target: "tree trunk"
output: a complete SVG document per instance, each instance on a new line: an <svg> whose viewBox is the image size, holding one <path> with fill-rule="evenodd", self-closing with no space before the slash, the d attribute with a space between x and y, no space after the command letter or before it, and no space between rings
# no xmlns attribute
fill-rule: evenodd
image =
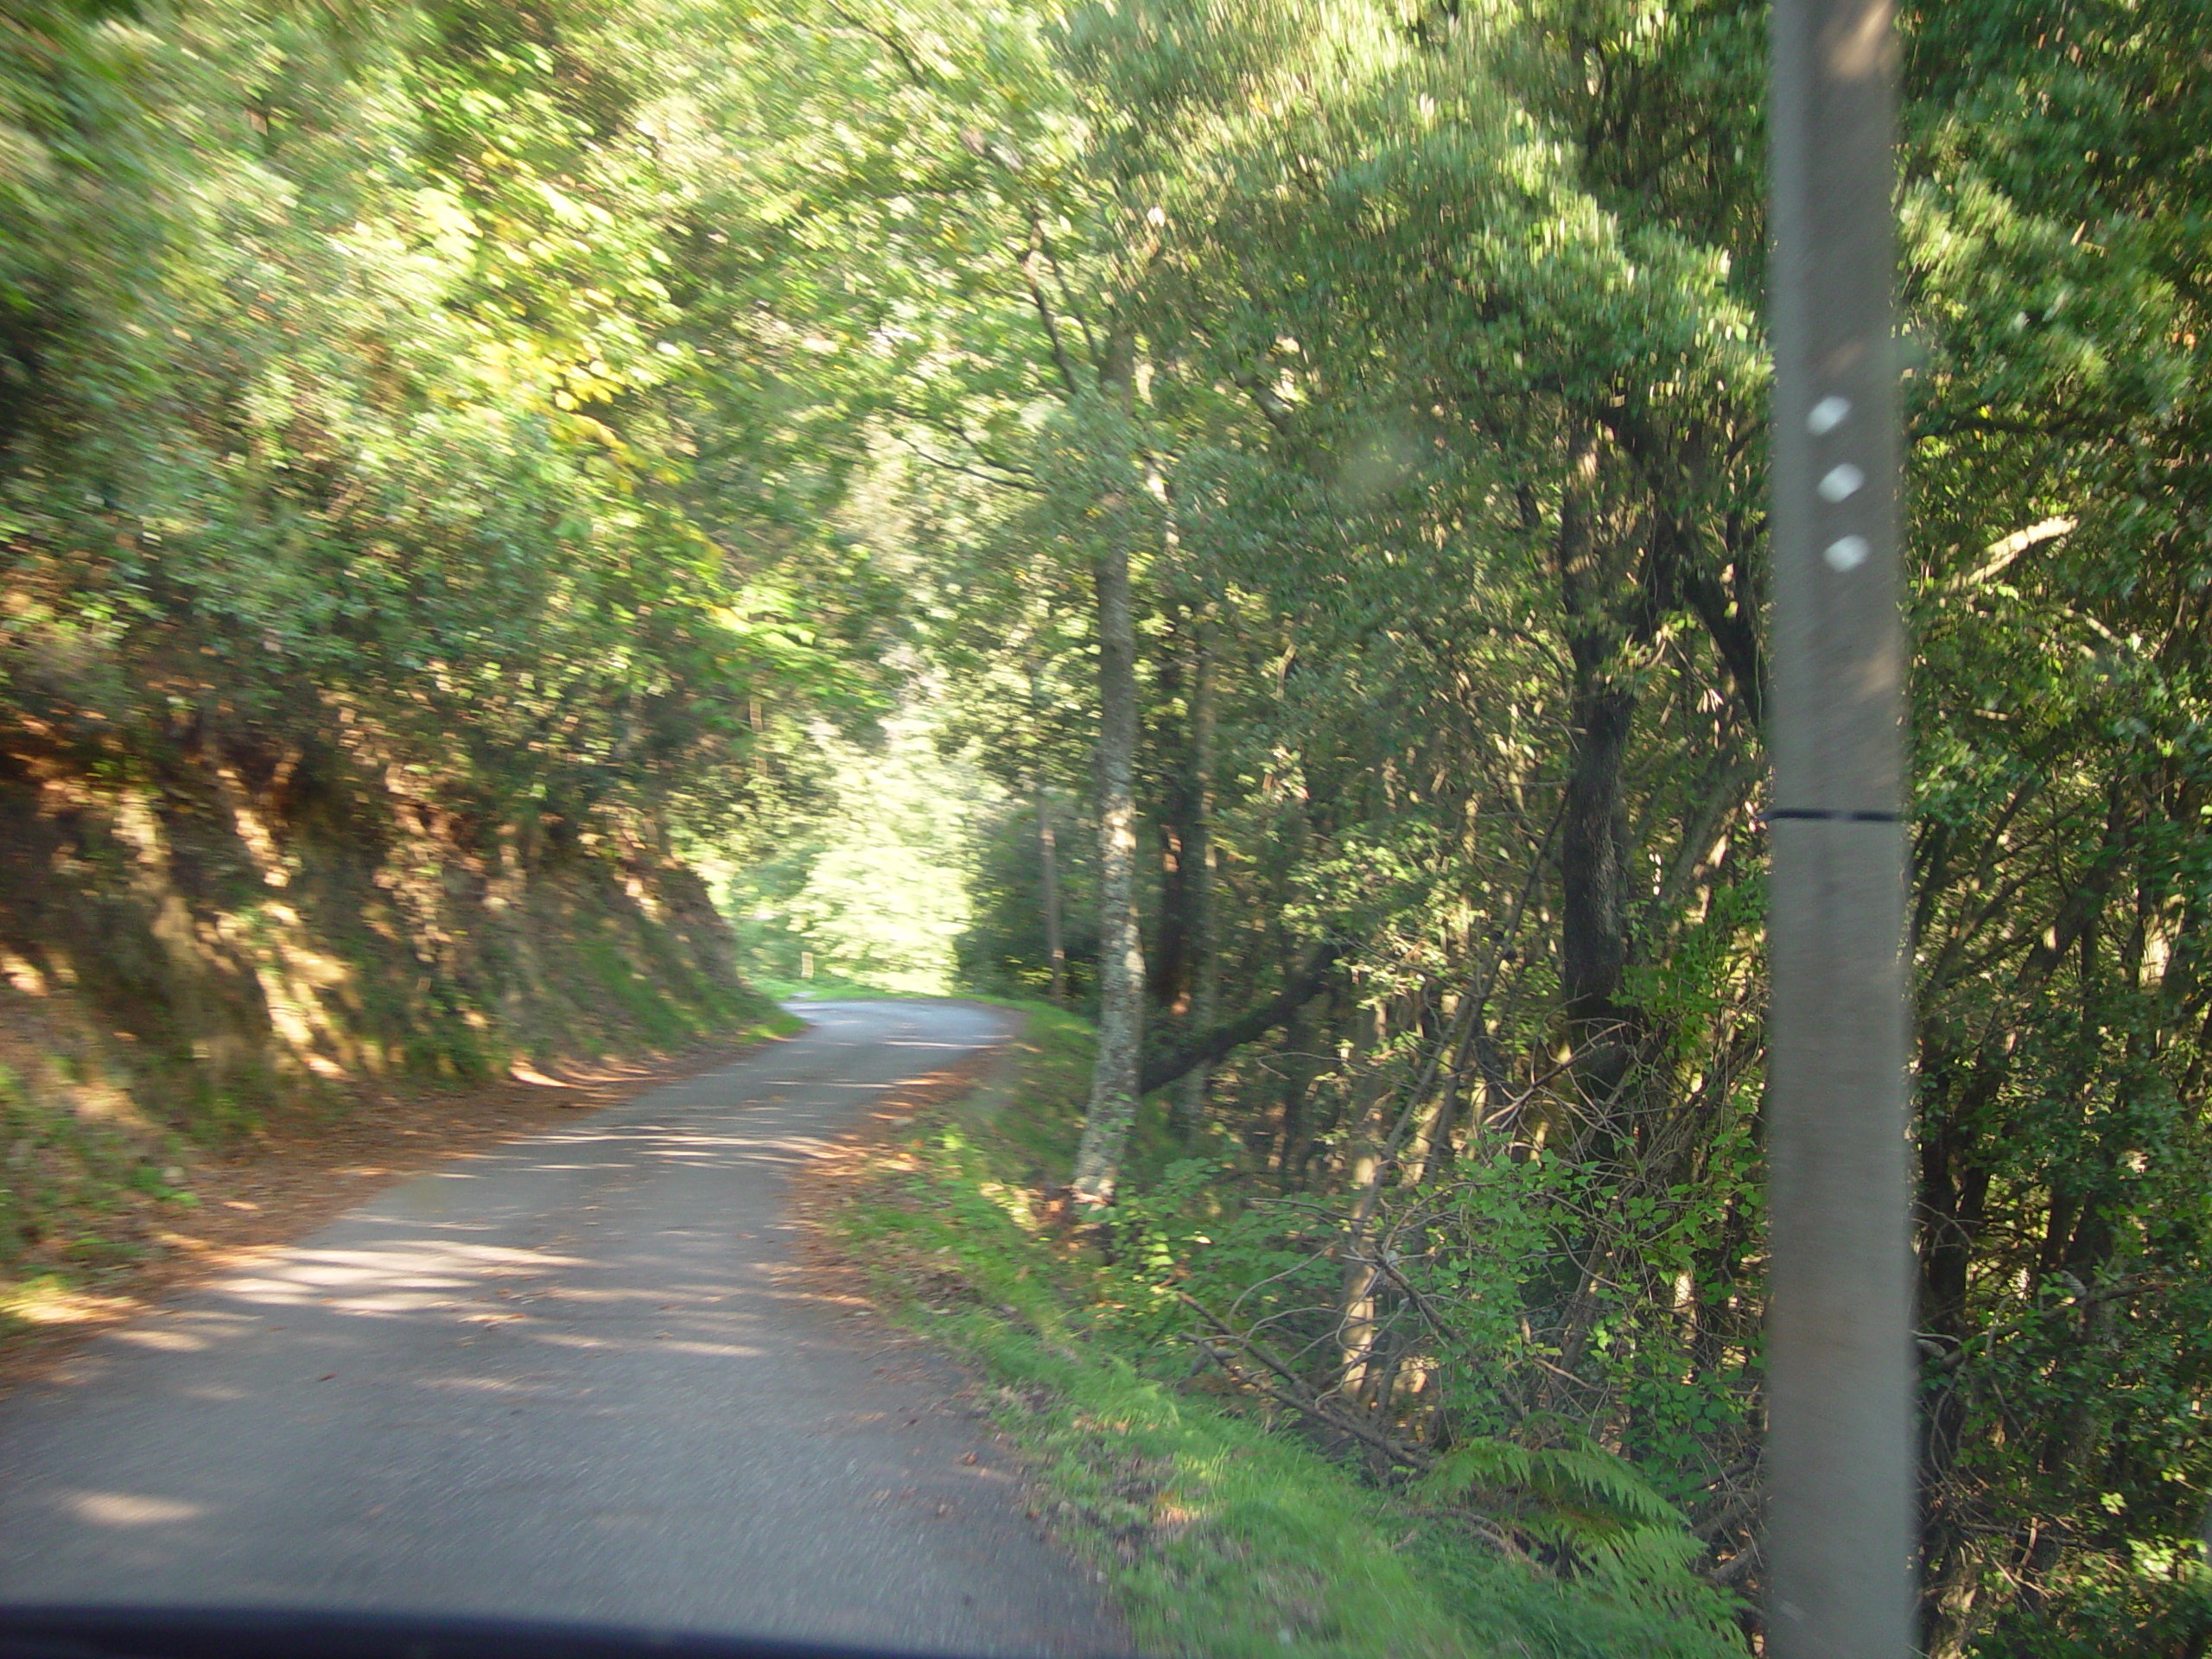
<svg viewBox="0 0 2212 1659"><path fill-rule="evenodd" d="M1282 1084L1281 1095L1279 1145L1274 1159L1278 1188L1287 1194L1301 1186L1308 1128L1307 1103L1315 1067L1309 1055L1313 1039L1303 1010L1294 1014L1286 1029L1279 1052Z"/></svg>
<svg viewBox="0 0 2212 1659"><path fill-rule="evenodd" d="M1210 617L1202 612L1197 620L1192 694L1192 818L1185 849L1189 884L1189 949L1192 962L1192 1030L1210 1030L1218 1018L1219 968L1215 928L1214 864L1216 854L1211 830L1216 730L1216 680ZM1179 1137L1187 1140L1198 1126L1203 1111L1210 1067L1201 1064L1184 1077L1172 1109L1171 1126Z"/></svg>
<svg viewBox="0 0 2212 1659"><path fill-rule="evenodd" d="M1561 839L1562 913L1562 988L1571 1020L1596 1036L1618 1018L1616 1000L1627 961L1629 874L1621 781L1636 703L1632 692L1602 682L1576 685L1573 699L1569 763Z"/></svg>
<svg viewBox="0 0 2212 1659"><path fill-rule="evenodd" d="M1619 582L1609 563L1597 513L1598 474L1595 442L1586 434L1573 442L1560 512L1556 558L1571 658L1569 757L1560 824L1561 986L1579 1089L1605 1140L1633 1051L1627 1015L1616 1001L1628 960L1630 861L1622 780L1637 706L1635 692L1619 677L1624 629L1607 605Z"/></svg>
<svg viewBox="0 0 2212 1659"><path fill-rule="evenodd" d="M1056 833L1052 819L1049 793L1041 780L1035 786L1034 799L1045 939L1049 969L1048 998L1055 1007L1065 1007L1065 965L1057 864Z"/></svg>
<svg viewBox="0 0 2212 1659"><path fill-rule="evenodd" d="M1135 892L1136 842L1134 767L1136 728L1135 649L1128 550L1125 539L1113 535L1099 550L1094 563L1099 633L1100 754L1100 1014L1097 1052L1083 1135L1075 1162L1073 1185L1078 1202L1096 1208L1111 1205L1137 1098L1146 980Z"/></svg>
<svg viewBox="0 0 2212 1659"><path fill-rule="evenodd" d="M1195 849L1192 747L1195 737L1186 717L1179 744L1162 756L1160 796L1154 819L1159 840L1160 878L1157 923L1147 956L1147 994L1152 1008L1178 1020L1188 1017L1191 1000L1191 945L1192 854ZM1169 704L1191 697L1187 652L1180 650L1163 651L1157 664L1154 693L1160 702ZM1162 740L1155 747L1165 751L1170 745Z"/></svg>

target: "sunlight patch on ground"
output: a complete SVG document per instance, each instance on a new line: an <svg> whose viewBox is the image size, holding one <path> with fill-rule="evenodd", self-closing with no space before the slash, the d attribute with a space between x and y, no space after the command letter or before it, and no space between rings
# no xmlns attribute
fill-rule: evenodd
<svg viewBox="0 0 2212 1659"><path fill-rule="evenodd" d="M590 1265L576 1256L437 1240L397 1241L383 1249L295 1250L254 1276L233 1279L219 1287L223 1293L260 1304L276 1306L327 1305L346 1312L385 1314L426 1310L451 1305L452 1293L468 1290L485 1277L506 1277L528 1269L542 1271Z"/></svg>
<svg viewBox="0 0 2212 1659"><path fill-rule="evenodd" d="M114 1333L114 1339L149 1349L174 1352L194 1352L204 1351L210 1345L205 1339L184 1332L139 1325Z"/></svg>
<svg viewBox="0 0 2212 1659"><path fill-rule="evenodd" d="M131 1310L136 1305L130 1299L105 1295L72 1288L58 1277L48 1275L16 1284L0 1284L0 1318L35 1325L66 1325L111 1317Z"/></svg>
<svg viewBox="0 0 2212 1659"><path fill-rule="evenodd" d="M64 1494L61 1501L80 1519L108 1527L135 1527L170 1524L197 1518L205 1512L203 1505L143 1495L113 1492L79 1491Z"/></svg>

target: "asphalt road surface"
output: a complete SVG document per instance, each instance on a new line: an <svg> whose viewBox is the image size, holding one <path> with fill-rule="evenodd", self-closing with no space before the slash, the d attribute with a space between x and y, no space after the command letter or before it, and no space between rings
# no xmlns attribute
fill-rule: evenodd
<svg viewBox="0 0 2212 1659"><path fill-rule="evenodd" d="M1126 1641L1086 1580L1025 1520L1018 1479L944 1362L869 1315L811 1290L791 1264L787 1175L890 1084L931 1072L1007 1033L1005 1017L982 1007L916 1001L813 1004L809 1031L728 1067L397 1186L264 1266L211 1287L94 1344L61 1374L0 1404L0 1601L256 1605L510 1615L887 1644L938 1653L1074 1655L1122 1651Z"/></svg>

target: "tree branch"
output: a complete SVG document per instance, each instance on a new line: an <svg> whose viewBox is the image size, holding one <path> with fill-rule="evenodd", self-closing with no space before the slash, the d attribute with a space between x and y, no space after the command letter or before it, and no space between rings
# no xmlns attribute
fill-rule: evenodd
<svg viewBox="0 0 2212 1659"><path fill-rule="evenodd" d="M1036 263L1041 256L1035 239L1024 253L1019 263L1027 290L1043 326L1055 365L1066 392L1071 398L1079 396L1079 385L1065 349L1052 308L1036 275ZM1033 236L1041 237L1041 232L1033 226Z"/></svg>
<svg viewBox="0 0 2212 1659"><path fill-rule="evenodd" d="M1258 410L1277 433L1287 437L1291 429L1291 413L1289 406L1255 374L1236 379L1233 383L1249 393Z"/></svg>
<svg viewBox="0 0 2212 1659"><path fill-rule="evenodd" d="M909 440L905 440L905 446L910 453L932 466L963 474L1002 487L1007 487L1040 495L1047 493L1043 486L1019 477L1001 475L944 457L934 454Z"/></svg>
<svg viewBox="0 0 2212 1659"><path fill-rule="evenodd" d="M1065 275L1049 239L1045 234L1040 216L1033 213L1032 227L1036 246L1051 269L1059 296L1064 314L1071 318L1083 335L1087 353L1094 362L1099 355L1098 344L1087 321L1074 302Z"/></svg>
<svg viewBox="0 0 2212 1659"><path fill-rule="evenodd" d="M1338 962L1346 954L1346 947L1334 941L1323 942L1302 973L1268 1003L1146 1062L1140 1075L1139 1094L1148 1094L1175 1081L1200 1065L1209 1065L1286 1022L1325 985Z"/></svg>
<svg viewBox="0 0 2212 1659"><path fill-rule="evenodd" d="M893 30L855 16L844 7L832 0L828 9L831 15L851 28L872 39L897 61L906 78L918 89L928 91L934 84L933 78L925 73L908 46Z"/></svg>

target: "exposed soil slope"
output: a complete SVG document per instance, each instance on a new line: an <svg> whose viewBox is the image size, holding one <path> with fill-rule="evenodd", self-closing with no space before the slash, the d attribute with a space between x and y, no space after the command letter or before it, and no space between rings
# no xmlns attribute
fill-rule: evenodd
<svg viewBox="0 0 2212 1659"><path fill-rule="evenodd" d="M86 1338L146 1313L156 1298L251 1264L326 1223L381 1187L435 1166L566 1122L571 1115L620 1103L650 1090L726 1066L764 1039L702 1045L674 1055L556 1067L555 1077L531 1070L530 1081L510 1077L471 1089L397 1092L362 1090L350 1111L316 1120L283 1119L220 1153L188 1147L173 1169L190 1205L135 1187L124 1187L102 1217L101 1237L137 1248L137 1257L67 1275L43 1275L18 1288L9 1323L0 1326L0 1396L41 1370Z"/></svg>
<svg viewBox="0 0 2212 1659"><path fill-rule="evenodd" d="M698 878L668 849L541 816L461 817L409 766L385 763L365 734L354 750L315 755L187 730L154 761L57 735L28 718L0 729L0 1342L25 1327L67 1325L208 1253L284 1236L283 1207L406 1164L416 1146L454 1148L517 1131L568 1095L536 1079L600 1090L663 1076L606 1065L611 1057L658 1057L766 1034L783 1018L734 971L729 934Z"/></svg>

